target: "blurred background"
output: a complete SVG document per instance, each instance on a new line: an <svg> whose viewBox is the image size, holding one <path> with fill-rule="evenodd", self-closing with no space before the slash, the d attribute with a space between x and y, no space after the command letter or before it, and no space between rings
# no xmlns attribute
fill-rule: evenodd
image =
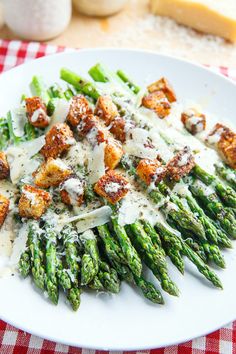
<svg viewBox="0 0 236 354"><path fill-rule="evenodd" d="M27 40L42 40L49 43L79 48L98 47L124 47L148 49L163 53L185 58L205 64L236 67L236 45L220 37L202 33L190 28L178 24L173 20L167 17L163 17L152 13L149 0L74 0L73 9L71 13L71 0L1 0L0 33L0 39L19 39L23 37ZM232 0L225 0L225 6ZM2 7L4 7L4 15Z"/></svg>

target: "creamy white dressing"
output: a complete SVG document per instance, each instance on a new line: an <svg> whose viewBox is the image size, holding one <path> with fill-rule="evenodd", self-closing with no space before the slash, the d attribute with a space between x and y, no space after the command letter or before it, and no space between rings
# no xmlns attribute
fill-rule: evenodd
<svg viewBox="0 0 236 354"><path fill-rule="evenodd" d="M78 199L84 192L83 183L77 178L70 178L64 182L61 188L62 189L64 189L68 194L70 199L71 205L77 205L78 203Z"/></svg>
<svg viewBox="0 0 236 354"><path fill-rule="evenodd" d="M117 193L122 187L119 183L113 182L108 182L105 186L105 192L109 194L112 193Z"/></svg>
<svg viewBox="0 0 236 354"><path fill-rule="evenodd" d="M44 118L44 119L48 121L48 123L50 119L47 115L44 109L40 108L39 108L33 112L33 114L30 119L32 123L34 123L38 121L41 114Z"/></svg>
<svg viewBox="0 0 236 354"><path fill-rule="evenodd" d="M89 181L91 184L96 183L99 179L101 177L105 174L105 165L104 161L105 149L106 144L105 143L101 143L101 144L95 146L90 155L88 161Z"/></svg>

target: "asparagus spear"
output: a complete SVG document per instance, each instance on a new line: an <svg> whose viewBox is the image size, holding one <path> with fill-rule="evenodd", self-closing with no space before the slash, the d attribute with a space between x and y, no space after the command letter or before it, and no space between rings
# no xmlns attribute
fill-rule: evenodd
<svg viewBox="0 0 236 354"><path fill-rule="evenodd" d="M48 93L42 78L38 76L33 76L30 86L31 91L34 96L38 96L42 98L43 102L47 105L50 99L50 95Z"/></svg>
<svg viewBox="0 0 236 354"><path fill-rule="evenodd" d="M71 280L69 275L67 271L67 269L65 269L61 259L58 256L57 258L57 275L58 283L61 285L64 290L67 290L71 288Z"/></svg>
<svg viewBox="0 0 236 354"><path fill-rule="evenodd" d="M71 287L73 288L69 289L67 297L74 311L77 311L80 305L80 300L81 290L77 287Z"/></svg>
<svg viewBox="0 0 236 354"><path fill-rule="evenodd" d="M173 233L168 229L167 229L161 224L159 223L155 226L157 226L158 230L163 237L170 237L178 239L181 244L183 254L187 256L192 263L195 264L199 271L201 273L214 285L219 288L222 288L222 285L219 279L216 274L212 271L210 269L197 254L197 253L192 250L186 242L181 239L181 237Z"/></svg>
<svg viewBox="0 0 236 354"><path fill-rule="evenodd" d="M140 87L135 84L127 75L124 71L120 70L119 69L116 73L124 83L126 83L129 88L131 89L134 94L138 94L140 90Z"/></svg>
<svg viewBox="0 0 236 354"><path fill-rule="evenodd" d="M89 288L90 288L97 291L103 291L105 290L103 285L98 276L97 274L93 279L92 282L89 283Z"/></svg>
<svg viewBox="0 0 236 354"><path fill-rule="evenodd" d="M192 173L208 186L211 186L222 200L225 205L234 208L236 208L236 193L230 186L226 186L223 184L221 182L218 178L210 174L203 170L200 166L197 165L193 168Z"/></svg>
<svg viewBox="0 0 236 354"><path fill-rule="evenodd" d="M154 228L155 227L152 227L150 223L144 220L141 220L143 227L145 231L151 238L153 245L159 250L163 252L163 255L165 255L165 253L163 251L161 240L159 235Z"/></svg>
<svg viewBox="0 0 236 354"><path fill-rule="evenodd" d="M176 285L170 278L168 274L166 261L162 254L157 254L155 249L151 243L151 239L149 237L145 232L140 224L136 223L126 227L128 234L132 241L134 245L139 252L146 265L151 269L153 273L161 283L163 290L167 292L171 295L178 296L179 291Z"/></svg>
<svg viewBox="0 0 236 354"><path fill-rule="evenodd" d="M142 264L137 252L131 243L129 238L124 227L120 226L118 222L118 218L116 214L113 214L112 219L112 224L117 238L121 247L123 253L127 261L127 263L131 270L133 274L134 274L139 277L141 275L142 269Z"/></svg>
<svg viewBox="0 0 236 354"><path fill-rule="evenodd" d="M90 283L97 274L99 269L99 255L97 245L97 241L92 231L90 233L86 232L80 236L82 240L84 243L85 252L82 258L81 267L81 283L82 285L86 285Z"/></svg>
<svg viewBox="0 0 236 354"><path fill-rule="evenodd" d="M7 119L2 117L1 119L0 117L0 150L4 150L7 146L9 142L10 137L9 132L8 122Z"/></svg>
<svg viewBox="0 0 236 354"><path fill-rule="evenodd" d="M20 273L22 277L26 278L30 273L31 269L31 265L30 258L29 250L28 249L22 253L19 261L18 268Z"/></svg>
<svg viewBox="0 0 236 354"><path fill-rule="evenodd" d="M169 189L164 183L159 184L160 191L157 187L151 190L147 190L148 194L153 201L159 205L161 205L160 208L166 215L170 220L174 220L180 229L181 230L187 230L194 233L198 237L205 240L206 238L204 229L202 225L195 217L191 212L183 208L180 209L177 204L177 202L180 203L179 198L172 193L171 193ZM122 167L129 171L130 174L135 176L139 182L143 187L143 184L139 179L134 168L131 160L126 155L121 159L121 163ZM168 190L168 197L172 200L169 202L166 196ZM147 189L147 185L143 188Z"/></svg>
<svg viewBox="0 0 236 354"><path fill-rule="evenodd" d="M73 86L79 91L84 93L84 94L89 96L96 100L99 98L100 94L94 84L79 76L75 73L66 68L62 68L60 72L60 78Z"/></svg>
<svg viewBox="0 0 236 354"><path fill-rule="evenodd" d="M200 202L203 206L205 210L212 219L218 221L222 227L232 238L236 238L236 222L234 214L225 209L215 193L208 193L207 187L202 183L204 182L196 181L190 183L190 189L192 193Z"/></svg>
<svg viewBox="0 0 236 354"><path fill-rule="evenodd" d="M110 262L120 276L125 280L131 283L134 282L136 283L137 287L139 287L145 297L151 301L155 303L163 304L164 302L163 298L159 290L157 290L153 284L145 280L142 276L138 277L132 274L129 268L125 265L126 261L123 255L120 247L116 241L112 236L107 225L103 225L97 227L99 234L102 239L104 243L105 248L105 252Z"/></svg>
<svg viewBox="0 0 236 354"><path fill-rule="evenodd" d="M236 174L235 170L232 169L222 163L218 163L220 164L215 164L215 169L217 174L223 179L236 191Z"/></svg>
<svg viewBox="0 0 236 354"><path fill-rule="evenodd" d="M64 247L65 251L65 258L67 266L70 270L71 274L73 278L72 280L74 285L78 287L79 267L79 262L78 258L79 256L78 251L76 245L76 241L78 237L77 233L73 227L72 225L68 224L69 225L65 225L61 232Z"/></svg>
<svg viewBox="0 0 236 354"><path fill-rule="evenodd" d="M99 266L98 278L103 285L105 289L112 293L118 293L120 290L120 281L117 274L116 270L110 267L109 266L106 262L102 261L100 261Z"/></svg>
<svg viewBox="0 0 236 354"><path fill-rule="evenodd" d="M45 231L44 235L46 243L46 287L49 297L54 304L58 303L59 294L58 287L58 282L56 274L57 270L57 257L56 253L57 235L54 229L53 225L46 221L45 226Z"/></svg>
<svg viewBox="0 0 236 354"><path fill-rule="evenodd" d="M35 283L37 287L43 290L44 290L45 286L45 276L46 278L45 269L43 263L42 250L41 252L40 245L41 231L40 229L37 221L30 221L29 223L28 240L28 244L32 265L32 275Z"/></svg>
<svg viewBox="0 0 236 354"><path fill-rule="evenodd" d="M134 280L136 284L140 289L145 297L149 300L154 303L160 304L164 304L164 300L161 294L151 282L149 282L142 277L138 277L134 275Z"/></svg>

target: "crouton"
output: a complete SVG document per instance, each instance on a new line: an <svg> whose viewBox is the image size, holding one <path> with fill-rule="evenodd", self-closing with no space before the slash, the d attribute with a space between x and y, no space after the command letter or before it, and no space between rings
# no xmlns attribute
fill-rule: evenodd
<svg viewBox="0 0 236 354"><path fill-rule="evenodd" d="M187 175L188 175L195 165L195 161L193 156L189 147L184 147L184 149L180 151L168 162L167 167L167 173L170 179L172 179L176 181L178 181L183 177Z"/></svg>
<svg viewBox="0 0 236 354"><path fill-rule="evenodd" d="M156 160L145 159L141 159L136 169L137 174L142 181L144 181L146 185L150 185L152 183L158 184L165 176L167 172L166 168L167 167L162 165L160 161Z"/></svg>
<svg viewBox="0 0 236 354"><path fill-rule="evenodd" d="M192 109L182 113L181 118L181 120L185 127L192 135L196 135L196 134L201 132L205 130L206 128L206 118L204 114L199 113L196 109L192 108Z"/></svg>
<svg viewBox="0 0 236 354"><path fill-rule="evenodd" d="M159 80L148 86L148 90L150 94L151 93L158 91L162 91L165 95L170 103L175 102L177 99L174 91L172 87L166 78L165 79L164 77Z"/></svg>
<svg viewBox="0 0 236 354"><path fill-rule="evenodd" d="M126 122L124 118L120 117L117 117L112 121L110 131L114 136L115 138L123 143L125 142L126 138Z"/></svg>
<svg viewBox="0 0 236 354"><path fill-rule="evenodd" d="M33 173L34 181L34 182L36 186L44 188L48 188L52 186L57 186L69 176L72 174L72 170L64 164L63 160L50 158L40 166L38 170Z"/></svg>
<svg viewBox="0 0 236 354"><path fill-rule="evenodd" d="M106 141L108 136L108 132L105 128L99 121L98 117L97 117L93 115L88 115L82 120L78 126L77 130L79 135L83 137L87 137L87 138L92 145L100 144L101 143Z"/></svg>
<svg viewBox="0 0 236 354"><path fill-rule="evenodd" d="M104 155L104 159L105 165L108 169L114 169L119 163L122 157L124 152L123 151L122 145L117 141L111 138L110 138L107 143L105 147Z"/></svg>
<svg viewBox="0 0 236 354"><path fill-rule="evenodd" d="M157 91L150 93L142 98L142 105L147 108L151 109L156 112L157 115L162 119L169 115L171 107L171 106L167 99L165 95L162 91Z"/></svg>
<svg viewBox="0 0 236 354"><path fill-rule="evenodd" d="M9 210L10 200L1 194L0 195L0 227L2 226L5 220Z"/></svg>
<svg viewBox="0 0 236 354"><path fill-rule="evenodd" d="M34 187L30 185L25 185L22 190L22 193L19 202L18 206L19 210L19 213L21 217L29 218L38 219L43 215L49 206L52 200L51 195L47 192L43 190Z"/></svg>
<svg viewBox="0 0 236 354"><path fill-rule="evenodd" d="M71 176L73 177L70 177L60 184L60 192L61 198L64 203L68 205L76 206L80 206L82 204L84 195L84 184L79 178L75 177Z"/></svg>
<svg viewBox="0 0 236 354"><path fill-rule="evenodd" d="M46 159L50 157L55 158L59 156L63 153L69 150L71 146L75 143L75 140L73 136L73 133L70 128L66 123L58 123L54 125L53 125L46 135L45 140L45 144L42 148L40 152L43 154Z"/></svg>
<svg viewBox="0 0 236 354"><path fill-rule="evenodd" d="M207 144L214 145L220 154L221 156L228 165L234 169L236 169L236 133L235 133L229 128L221 124L217 123L212 131L208 136L206 140Z"/></svg>
<svg viewBox="0 0 236 354"><path fill-rule="evenodd" d="M68 115L67 116L67 120L70 125L74 127L76 127L82 119L86 117L87 115L92 114L92 109L90 108L88 100L82 95L77 95L72 98L70 106Z"/></svg>
<svg viewBox="0 0 236 354"><path fill-rule="evenodd" d="M98 117L102 118L107 126L112 122L114 118L118 116L118 111L116 106L112 101L111 97L109 96L100 96L97 101L95 109L95 113Z"/></svg>
<svg viewBox="0 0 236 354"><path fill-rule="evenodd" d="M101 177L94 187L94 191L99 195L103 197L109 202L113 204L117 203L119 201L127 194L128 190L128 182L125 178L114 171L110 169L105 175Z"/></svg>
<svg viewBox="0 0 236 354"><path fill-rule="evenodd" d="M6 179L8 177L10 170L6 155L4 152L0 151L0 180Z"/></svg>
<svg viewBox="0 0 236 354"><path fill-rule="evenodd" d="M48 126L50 122L50 118L48 117L47 112L46 105L45 105L40 97L34 96L36 97L27 98L25 99L26 105L26 111L29 122L29 123L35 127L40 128L44 128Z"/></svg>

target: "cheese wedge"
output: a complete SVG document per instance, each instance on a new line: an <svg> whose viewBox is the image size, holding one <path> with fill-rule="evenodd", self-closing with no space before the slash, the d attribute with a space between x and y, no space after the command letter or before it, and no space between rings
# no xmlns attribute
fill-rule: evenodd
<svg viewBox="0 0 236 354"><path fill-rule="evenodd" d="M220 36L232 42L236 42L236 0L150 0L151 4L151 11L155 14L163 16L167 16L175 20L179 23L203 32Z"/></svg>

